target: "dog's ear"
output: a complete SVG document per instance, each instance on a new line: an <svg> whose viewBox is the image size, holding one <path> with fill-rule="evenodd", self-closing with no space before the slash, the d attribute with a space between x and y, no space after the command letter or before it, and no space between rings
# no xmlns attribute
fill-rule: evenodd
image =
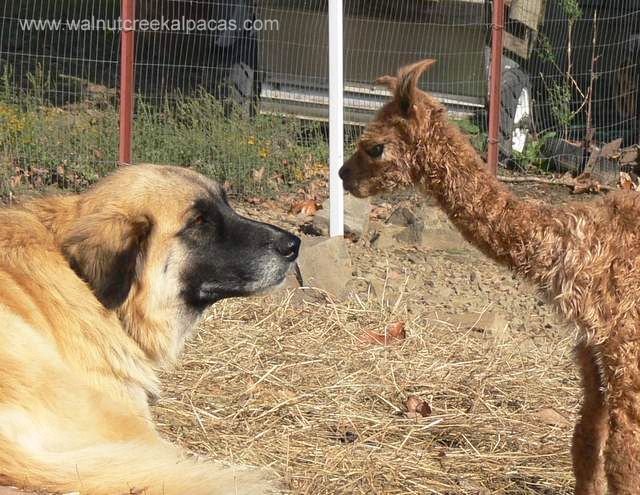
<svg viewBox="0 0 640 495"><path fill-rule="evenodd" d="M432 59L426 59L402 68L401 68L397 77L398 81L395 90L395 96L403 113L408 115L414 104L419 80L424 71L431 67L436 61Z"/></svg>
<svg viewBox="0 0 640 495"><path fill-rule="evenodd" d="M144 261L147 242L152 228L152 222L147 216L141 215L131 217L121 212L104 211L99 213L86 215L76 222L63 241L62 248L73 270L89 285L100 302L109 309L115 309L125 301Z"/></svg>

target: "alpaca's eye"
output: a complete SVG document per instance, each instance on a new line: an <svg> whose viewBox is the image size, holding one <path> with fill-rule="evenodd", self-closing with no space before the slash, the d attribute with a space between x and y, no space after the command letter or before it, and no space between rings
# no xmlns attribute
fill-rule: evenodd
<svg viewBox="0 0 640 495"><path fill-rule="evenodd" d="M384 151L384 144L378 144L368 149L367 152L371 158L372 158L376 159L381 157Z"/></svg>

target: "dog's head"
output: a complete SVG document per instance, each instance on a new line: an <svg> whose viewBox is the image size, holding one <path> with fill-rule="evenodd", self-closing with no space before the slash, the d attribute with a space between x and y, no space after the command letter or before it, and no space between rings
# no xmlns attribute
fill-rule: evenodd
<svg viewBox="0 0 640 495"><path fill-rule="evenodd" d="M90 285L97 298L106 308L117 310L123 321L139 342L158 337L141 334L153 327L169 326L175 335L169 338L180 348L181 340L206 308L223 298L255 294L281 283L297 257L300 240L295 236L277 227L240 216L229 205L223 190L217 183L184 168L149 165L138 165L125 168L100 182L91 190L78 196L73 211L66 214L68 227L61 229L59 236L63 251L76 273Z"/></svg>
<svg viewBox="0 0 640 495"><path fill-rule="evenodd" d="M388 86L394 98L384 105L364 131L358 143L356 152L342 165L339 173L346 190L358 197L364 197L415 184L420 180L423 169L417 165L418 155L437 155L439 151L431 150L439 145L436 128L443 125L447 110L434 98L419 89L418 84L421 75L434 64L435 60L428 59L400 69L397 76L385 76L376 80L376 84Z"/></svg>

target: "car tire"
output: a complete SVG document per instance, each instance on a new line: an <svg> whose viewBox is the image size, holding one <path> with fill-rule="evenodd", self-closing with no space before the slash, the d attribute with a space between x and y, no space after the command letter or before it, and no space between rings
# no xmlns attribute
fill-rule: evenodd
<svg viewBox="0 0 640 495"><path fill-rule="evenodd" d="M521 70L517 68L511 68L503 72L501 96L500 139L499 148L503 158L509 158L513 151L523 152L532 120L531 85L528 76Z"/></svg>

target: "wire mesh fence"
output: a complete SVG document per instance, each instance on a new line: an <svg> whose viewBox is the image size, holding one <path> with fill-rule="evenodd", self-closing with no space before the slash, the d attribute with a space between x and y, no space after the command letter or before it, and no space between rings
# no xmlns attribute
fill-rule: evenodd
<svg viewBox="0 0 640 495"><path fill-rule="evenodd" d="M119 34L116 30L75 29L61 24L62 20L73 22L89 19L109 19L118 17L119 6L118 2L66 0L58 2L43 2L31 1L3 2L0 6L0 193L5 196L22 188L52 186L82 188L114 166L116 161L117 135L104 130L117 127L117 81Z"/></svg>
<svg viewBox="0 0 640 495"><path fill-rule="evenodd" d="M630 164L635 155L619 151L639 143L638 112L638 84L640 80L638 61L638 42L640 38L640 2L630 0L598 1L563 0L556 2L547 2L540 15L531 12L536 2L523 2L524 18L530 20L528 51L514 54L514 59L520 63L531 87L533 119L529 126L531 133L543 142L545 154L554 158L557 166L580 171L593 162L590 158L597 154L597 147L612 142L616 143L609 154L603 170L616 171L620 164L609 159L624 155ZM528 26L516 21L506 29L516 32Z"/></svg>
<svg viewBox="0 0 640 495"><path fill-rule="evenodd" d="M133 140L133 160L172 163L193 167L225 182L239 193L265 192L304 179L306 169L320 167L327 161L326 124L328 116L328 0L139 0L136 4L136 109ZM3 195L29 186L84 187L117 165L120 2L115 0L61 0L54 2L21 0L0 5L0 187ZM579 171L587 165L592 147L620 139L619 149L638 144L638 59L640 2L629 0L510 0L506 5L500 146L503 159L527 169L557 165ZM377 76L395 72L399 66L425 57L439 60L421 84L442 100L482 153L485 149L492 3L484 0L345 0L345 119L349 138L353 138L389 94L371 83Z"/></svg>

